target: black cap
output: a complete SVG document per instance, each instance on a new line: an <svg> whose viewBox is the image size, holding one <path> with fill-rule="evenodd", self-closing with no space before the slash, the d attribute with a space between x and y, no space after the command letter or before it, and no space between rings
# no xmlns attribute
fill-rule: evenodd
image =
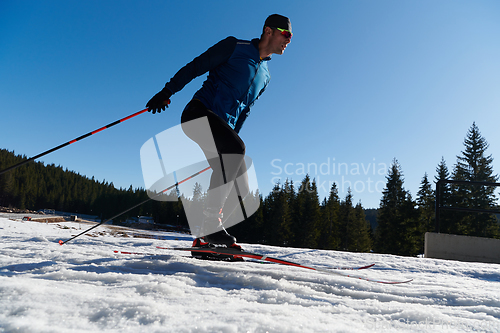
<svg viewBox="0 0 500 333"><path fill-rule="evenodd" d="M291 32L292 32L292 28L290 20L286 17L278 14L271 14L266 20L264 26L267 26L273 28L279 28L287 30Z"/></svg>

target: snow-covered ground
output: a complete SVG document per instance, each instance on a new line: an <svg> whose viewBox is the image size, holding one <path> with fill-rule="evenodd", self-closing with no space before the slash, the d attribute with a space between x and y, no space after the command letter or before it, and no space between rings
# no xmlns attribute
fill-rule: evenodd
<svg viewBox="0 0 500 333"><path fill-rule="evenodd" d="M83 236L62 246L57 243L87 228L89 224L23 222L0 218L0 332L383 332L446 332L469 331L500 332L500 265L413 258L385 255L286 248L244 244L244 249L320 267L355 266L376 263L373 268L357 272L361 276L389 280L413 278L414 282L398 285L386 285L292 267L252 262L238 262L234 263L202 261L187 257L188 253L159 250L155 246L191 246L191 237L183 234L146 232L153 238L133 237L134 230L100 226L90 233L96 237ZM113 250L152 253L159 255L133 255L115 254Z"/></svg>

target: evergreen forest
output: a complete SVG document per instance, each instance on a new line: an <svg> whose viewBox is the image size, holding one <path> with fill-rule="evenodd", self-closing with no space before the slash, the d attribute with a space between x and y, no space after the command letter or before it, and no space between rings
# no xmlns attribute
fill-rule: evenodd
<svg viewBox="0 0 500 333"><path fill-rule="evenodd" d="M465 136L464 148L450 172L444 159L437 164L434 180L425 172L415 198L405 189L403 170L397 159L393 160L386 177L386 182L378 210L365 210L360 202L354 203L351 191L344 197L340 198L334 182L327 197L320 201L315 181L308 174L296 188L291 181L276 184L267 196L254 192L244 200L254 200L260 203L259 209L244 222L231 227L230 232L236 236L239 242L257 243L281 246L338 250L356 252L373 252L413 256L423 253L424 236L427 231L435 231L435 181L444 180L477 181L495 183L499 180L492 167L493 158L485 152L489 145L474 122ZM58 166L32 162L0 175L0 206L32 210L49 209L97 216L104 220L149 198L145 189L118 189L111 183L88 178ZM496 214L445 210L440 213L440 232L483 237L500 238L500 229ZM498 209L494 186L482 186L443 184L440 189L441 206L492 210ZM158 224L167 224L187 228L188 224L181 201L160 201L150 200L116 219L123 221L130 217L152 216ZM0 153L0 171L28 159L1 148ZM195 187L192 200L199 200Z"/></svg>

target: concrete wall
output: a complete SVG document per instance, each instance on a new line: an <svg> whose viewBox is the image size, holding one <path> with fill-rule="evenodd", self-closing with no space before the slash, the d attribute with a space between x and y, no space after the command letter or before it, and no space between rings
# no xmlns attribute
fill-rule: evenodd
<svg viewBox="0 0 500 333"><path fill-rule="evenodd" d="M499 263L500 265L500 240L498 239L464 236L428 232L425 235L425 257L430 258L445 259L472 262Z"/></svg>

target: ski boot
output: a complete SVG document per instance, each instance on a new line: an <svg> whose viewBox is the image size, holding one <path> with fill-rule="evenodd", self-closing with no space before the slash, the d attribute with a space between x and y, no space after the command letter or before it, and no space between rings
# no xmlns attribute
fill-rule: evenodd
<svg viewBox="0 0 500 333"><path fill-rule="evenodd" d="M207 253L199 251L194 250L190 252L193 258L204 260L225 261L233 261L231 262L240 261L244 261L244 259L240 257L236 257L232 255L221 254L213 253ZM214 244L209 243L204 240L205 236L200 238L196 238L193 242L192 247L195 248L217 248ZM234 243L226 247L238 250L242 250L241 246L235 243Z"/></svg>
<svg viewBox="0 0 500 333"><path fill-rule="evenodd" d="M205 216L203 221L202 230L202 234L204 234L204 241L217 246L224 246L228 247L236 242L236 238L228 233L223 226L222 220L223 218L222 209L214 209L208 208L203 212Z"/></svg>
<svg viewBox="0 0 500 333"><path fill-rule="evenodd" d="M204 247L208 248L213 247L226 247L241 250L241 246L236 244L236 238L228 233L222 225L222 209L216 210L208 209L204 211L205 218L203 222L202 231L203 237L197 238L193 241L193 247ZM242 261L242 258L236 258L231 255L226 255L206 253L194 251L191 251L192 256L199 259L233 261Z"/></svg>

